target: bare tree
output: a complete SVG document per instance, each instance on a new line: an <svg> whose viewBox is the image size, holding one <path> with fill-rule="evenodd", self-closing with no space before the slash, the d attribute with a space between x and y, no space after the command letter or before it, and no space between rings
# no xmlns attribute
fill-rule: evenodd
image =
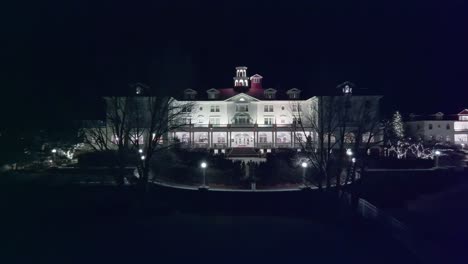
<svg viewBox="0 0 468 264"><path fill-rule="evenodd" d="M307 107L298 111L292 111L292 115L296 122L293 122L293 128L296 142L298 142L302 150L309 162L316 171L316 179L318 188L323 189L325 180L325 187L330 188L332 184L332 180L335 176L334 164L336 163L339 156L335 153L334 149L342 149L345 127L346 109L343 103L343 98L334 96L319 96ZM304 137L297 137L297 130L300 134L307 135ZM299 103L295 103L296 107L292 106L293 110L299 108Z"/></svg>
<svg viewBox="0 0 468 264"><path fill-rule="evenodd" d="M82 130L82 134L85 143L95 151L116 151L116 162L119 170L116 176L116 180L117 184L122 185L124 182L125 173L124 171L127 164L127 156L129 149L130 138L129 135L131 128L130 115L131 117L131 107L133 104L134 98L130 97L105 97L106 107L106 121L104 127L94 122L87 122Z"/></svg>
<svg viewBox="0 0 468 264"><path fill-rule="evenodd" d="M139 153L139 161L137 166L139 175L139 185L146 191L149 179L150 166L156 153L174 146L176 142L170 135L173 131L186 125L185 120L189 117L191 112L194 107L194 102L190 101L184 102L177 101L170 97L146 96L137 98L133 107L132 116L132 126L130 140L134 150Z"/></svg>
<svg viewBox="0 0 468 264"><path fill-rule="evenodd" d="M351 171L356 172L358 169L362 174L367 165L369 152L372 148L382 145L384 137L383 135L384 131L383 124L380 118L378 106L373 99L376 97L368 96L362 96L357 100L353 100L353 111L351 114L350 126L349 130L352 134L352 142L351 147L353 151L356 162L352 163L353 167ZM355 179L357 173L347 174L346 182L351 181L352 183Z"/></svg>
<svg viewBox="0 0 468 264"><path fill-rule="evenodd" d="M82 127L80 131L80 135L86 145L90 148L95 151L107 151L111 149L111 142L108 137L108 129L104 121L98 120L88 120L83 122Z"/></svg>
<svg viewBox="0 0 468 264"><path fill-rule="evenodd" d="M344 96L320 96L314 101L309 109L293 113L294 119L302 121L296 123L293 129L301 132L305 135L309 134L304 141L302 137L295 137L301 147L302 151L309 162L317 172L317 186L321 189L325 180L325 188L331 188L334 183L337 188L349 181L349 175L356 170L355 164L351 162L350 158L345 155L347 149L354 149L353 153L362 153L363 149L366 151L375 144L377 144L376 138L380 130L376 106L372 107L370 102L363 97L354 97L346 95ZM342 175L346 168L349 168L343 184L342 182Z"/></svg>

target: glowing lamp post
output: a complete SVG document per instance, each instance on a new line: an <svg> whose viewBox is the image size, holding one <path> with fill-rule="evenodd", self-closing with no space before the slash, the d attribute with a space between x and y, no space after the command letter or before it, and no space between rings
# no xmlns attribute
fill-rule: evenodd
<svg viewBox="0 0 468 264"><path fill-rule="evenodd" d="M308 166L307 162L303 162L302 161L301 166L303 169L302 176L303 186L306 187L306 171Z"/></svg>
<svg viewBox="0 0 468 264"><path fill-rule="evenodd" d="M347 149L346 152L347 157L348 155L349 161L349 165L347 169L347 178L349 178L350 177L352 172L352 168L355 163L356 159L357 158L353 157L353 151L351 149ZM345 182L345 186L347 183L348 182Z"/></svg>
<svg viewBox="0 0 468 264"><path fill-rule="evenodd" d="M206 172L207 164L206 162L202 162L200 165L200 166L202 170L203 177L202 188L206 188Z"/></svg>
<svg viewBox="0 0 468 264"><path fill-rule="evenodd" d="M143 155L141 157L142 162L143 161L147 158Z"/></svg>
<svg viewBox="0 0 468 264"><path fill-rule="evenodd" d="M140 154L144 152L142 151L144 150L140 149L138 151Z"/></svg>
<svg viewBox="0 0 468 264"><path fill-rule="evenodd" d="M439 157L441 154L442 153L438 150L437 150L434 152L435 156L435 167L437 168L439 165Z"/></svg>
<svg viewBox="0 0 468 264"><path fill-rule="evenodd" d="M56 150L55 148L51 150L51 152L53 156L52 158L52 162L50 163L54 163L56 160L57 148Z"/></svg>

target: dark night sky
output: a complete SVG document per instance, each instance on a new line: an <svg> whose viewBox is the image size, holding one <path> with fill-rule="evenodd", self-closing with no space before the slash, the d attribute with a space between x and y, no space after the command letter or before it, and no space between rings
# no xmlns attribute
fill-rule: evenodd
<svg viewBox="0 0 468 264"><path fill-rule="evenodd" d="M284 89L297 87L313 94L323 94L345 80L353 81L359 86L383 93L389 110L399 109L405 112L456 112L468 106L468 15L468 4L463 1L361 1L282 1L280 5L269 1L258 2L248 1L205 1L201 4L196 1L119 1L47 0L12 3L0 17L2 35L0 73L2 120L36 120L49 119L59 123L70 118L92 117L99 109L96 102L100 95L123 92L131 82L144 82L163 92L177 93L188 87L205 91L212 87L231 87L235 65L249 66L249 74L260 73L264 78L264 86Z"/></svg>

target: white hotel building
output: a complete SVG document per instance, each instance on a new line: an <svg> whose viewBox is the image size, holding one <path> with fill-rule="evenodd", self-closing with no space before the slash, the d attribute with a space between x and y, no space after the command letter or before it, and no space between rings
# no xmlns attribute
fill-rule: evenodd
<svg viewBox="0 0 468 264"><path fill-rule="evenodd" d="M249 77L247 73L247 67L236 67L236 74L234 78L234 87L217 89L213 88L203 92L188 89L184 91L183 98L177 98L175 102L185 103L192 102L194 106L190 109L184 109L187 114L186 125L168 135L170 139L175 138L185 147L194 148L213 149L215 153L222 152L231 148L256 148L269 153L272 149L285 148L295 149L300 148L299 142L304 142L309 137L314 141L314 134L306 121L318 113L311 109L318 109L318 97L305 97L302 91L296 88L292 88L286 91L278 91L272 88L262 89L262 76L256 74ZM352 86L345 84L340 92L340 96L349 96L351 104L355 100L364 100L371 102L372 106L378 109L380 96L358 96L352 95ZM308 116L300 120L299 116Z"/></svg>
<svg viewBox="0 0 468 264"><path fill-rule="evenodd" d="M431 142L442 142L451 143L464 146L468 146L468 109L465 109L455 115L445 115L441 112L431 115L420 115L410 114L409 119L405 123L407 132L409 136L418 139Z"/></svg>

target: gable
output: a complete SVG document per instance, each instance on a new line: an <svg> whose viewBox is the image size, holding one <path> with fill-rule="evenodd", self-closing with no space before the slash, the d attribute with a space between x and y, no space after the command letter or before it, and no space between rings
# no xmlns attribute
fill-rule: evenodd
<svg viewBox="0 0 468 264"><path fill-rule="evenodd" d="M194 94L198 93L194 90L189 88L187 89L186 90L185 88L184 93L190 94Z"/></svg>
<svg viewBox="0 0 468 264"><path fill-rule="evenodd" d="M259 101L259 100L251 96L244 93L240 93L225 100L226 101L235 101L246 102L255 101Z"/></svg>
<svg viewBox="0 0 468 264"><path fill-rule="evenodd" d="M265 90L265 93L275 93L278 91L272 88L269 88Z"/></svg>
<svg viewBox="0 0 468 264"><path fill-rule="evenodd" d="M261 75L257 74L256 74L252 76L251 75L250 80L252 80L254 78L263 78Z"/></svg>
<svg viewBox="0 0 468 264"><path fill-rule="evenodd" d="M296 88L293 88L289 90L288 89L287 94L294 93L298 93L302 91Z"/></svg>
<svg viewBox="0 0 468 264"><path fill-rule="evenodd" d="M219 91L217 89L213 88L210 89L205 92L210 93L219 93Z"/></svg>
<svg viewBox="0 0 468 264"><path fill-rule="evenodd" d="M468 109L465 109L459 113L457 114L460 115L468 115Z"/></svg>

